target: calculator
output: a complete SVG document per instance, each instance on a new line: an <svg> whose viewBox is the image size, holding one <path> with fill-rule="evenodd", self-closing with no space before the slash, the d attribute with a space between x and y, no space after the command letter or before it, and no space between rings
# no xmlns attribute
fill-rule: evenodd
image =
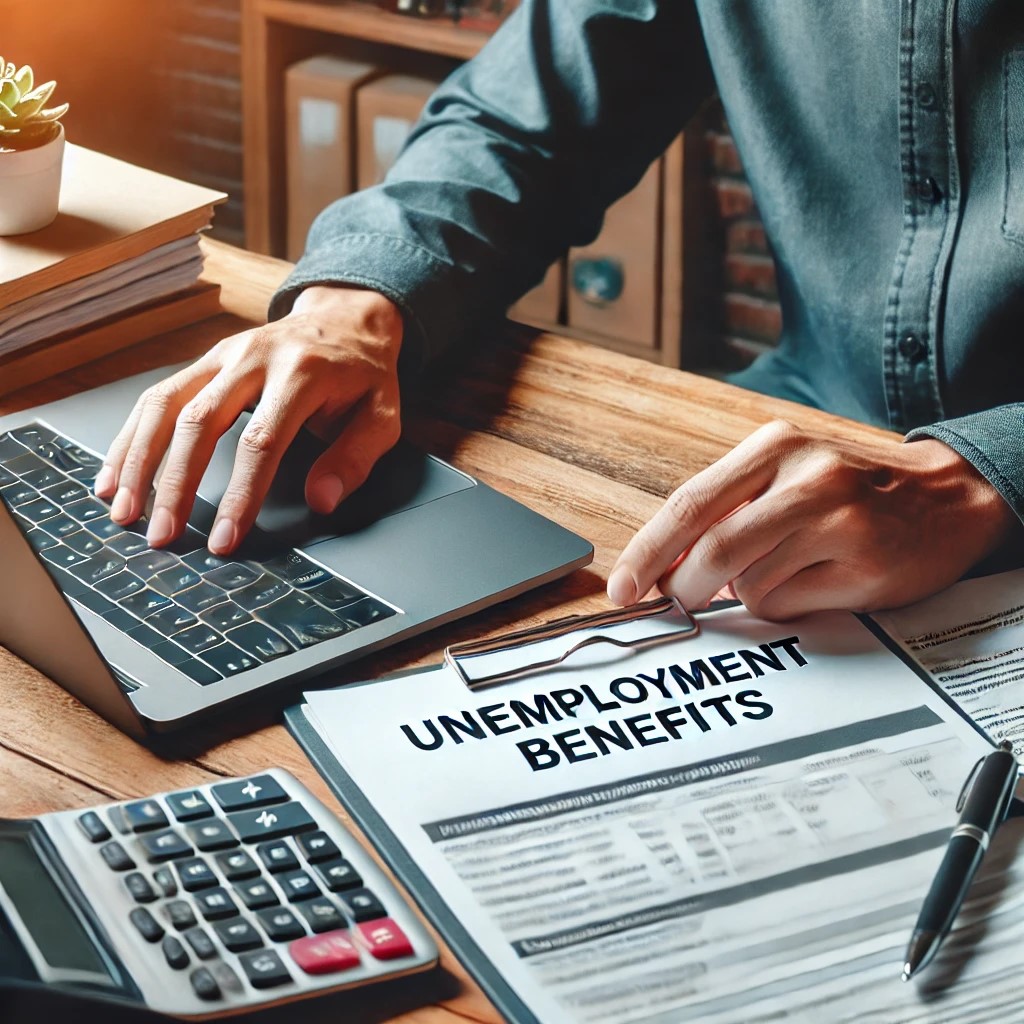
<svg viewBox="0 0 1024 1024"><path fill-rule="evenodd" d="M94 996L123 1000L181 1018L207 1018L388 979L431 968L438 960L438 947L395 886L328 809L289 773L275 768L261 774L89 809L45 814L33 819L0 821L0 969L4 975Z"/></svg>

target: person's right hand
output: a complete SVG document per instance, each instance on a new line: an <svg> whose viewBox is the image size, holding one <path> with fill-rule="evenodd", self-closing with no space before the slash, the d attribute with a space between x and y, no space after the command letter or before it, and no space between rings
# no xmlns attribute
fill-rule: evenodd
<svg viewBox="0 0 1024 1024"><path fill-rule="evenodd" d="M320 436L338 435L309 471L304 489L307 502L316 513L329 513L365 480L376 461L396 443L401 432L397 361L402 338L402 317L396 305L371 290L342 286L315 286L302 291L286 318L224 339L193 364L144 392L111 447L94 486L98 497L112 498L111 519L127 526L143 514L158 466L166 453L167 460L157 486L146 537L152 547L165 546L183 531L216 443L247 407L256 407L240 437L233 471L209 537L209 551L224 556L235 548L253 524L286 448L305 423Z"/></svg>

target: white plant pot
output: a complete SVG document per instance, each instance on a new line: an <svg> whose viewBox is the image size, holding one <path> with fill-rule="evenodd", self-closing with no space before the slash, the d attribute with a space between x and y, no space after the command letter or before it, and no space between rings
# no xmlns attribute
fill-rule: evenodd
<svg viewBox="0 0 1024 1024"><path fill-rule="evenodd" d="M65 140L63 126L56 138L41 146L21 151L0 151L0 236L17 235L35 231L48 225L55 219L58 209Z"/></svg>

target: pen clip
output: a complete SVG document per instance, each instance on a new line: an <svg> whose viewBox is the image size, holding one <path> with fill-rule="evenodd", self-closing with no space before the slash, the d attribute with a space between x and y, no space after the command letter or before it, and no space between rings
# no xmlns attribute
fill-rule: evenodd
<svg viewBox="0 0 1024 1024"><path fill-rule="evenodd" d="M981 756L972 768L967 778L964 783L956 804L956 809L957 813L962 811L971 788L980 770L985 758Z"/></svg>

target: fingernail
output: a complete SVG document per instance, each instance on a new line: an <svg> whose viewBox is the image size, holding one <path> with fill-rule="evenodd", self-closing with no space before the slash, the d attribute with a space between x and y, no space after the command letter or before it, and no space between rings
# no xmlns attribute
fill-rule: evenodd
<svg viewBox="0 0 1024 1024"><path fill-rule="evenodd" d="M118 522L123 522L127 520L131 513L132 509L132 495L130 490L126 487L122 487L118 491L111 505L110 518Z"/></svg>
<svg viewBox="0 0 1024 1024"><path fill-rule="evenodd" d="M344 486L340 478L333 474L326 474L314 482L310 488L310 503L314 510L322 514L326 514L334 511L339 503L344 492Z"/></svg>
<svg viewBox="0 0 1024 1024"><path fill-rule="evenodd" d="M174 530L174 522L173 517L167 508L159 507L153 510L147 532L147 541L151 547L159 547L165 544L172 538Z"/></svg>
<svg viewBox="0 0 1024 1024"><path fill-rule="evenodd" d="M607 586L607 593L610 600L620 606L625 606L636 601L637 585L629 569L623 564L614 569L609 578Z"/></svg>
<svg viewBox="0 0 1024 1024"><path fill-rule="evenodd" d="M236 527L233 521L227 518L221 518L215 524L209 536L208 547L211 552L216 554L225 553L233 548L236 535Z"/></svg>
<svg viewBox="0 0 1024 1024"><path fill-rule="evenodd" d="M104 465L99 472L94 483L94 493L98 496L103 497L112 492L115 485L115 477L113 469L111 467Z"/></svg>

